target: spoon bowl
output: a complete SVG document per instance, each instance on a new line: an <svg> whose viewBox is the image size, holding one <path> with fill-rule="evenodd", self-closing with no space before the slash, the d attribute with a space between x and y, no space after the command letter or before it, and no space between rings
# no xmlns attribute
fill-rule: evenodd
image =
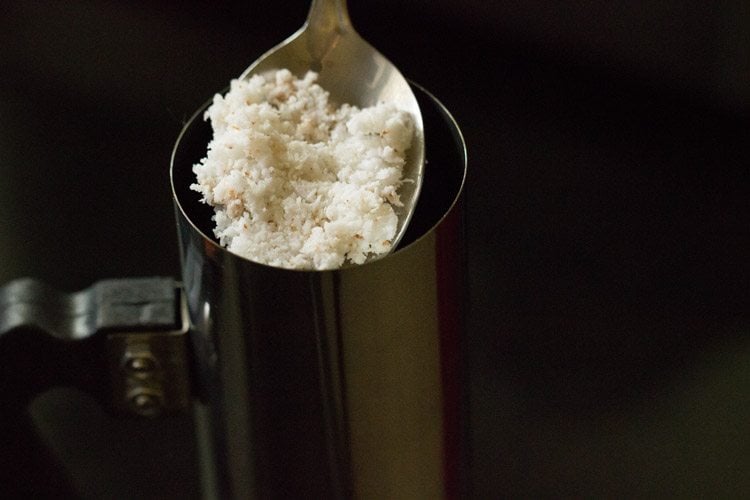
<svg viewBox="0 0 750 500"><path fill-rule="evenodd" d="M414 122L414 135L411 146L406 154L403 177L407 181L398 189L403 206L394 206L398 221L396 233L392 241L392 250L397 247L413 214L422 184L424 165L424 131L422 117L417 99L409 84L397 68L355 31L350 20L345 0L313 0L305 23L297 32L264 54L244 71L240 78L246 79L254 75L286 68L298 77L303 77L308 70L318 72L318 83L330 93L331 100L337 105L347 103L362 108L375 105L381 102L391 103L412 115ZM376 256L371 254L368 261L383 257L384 253Z"/></svg>

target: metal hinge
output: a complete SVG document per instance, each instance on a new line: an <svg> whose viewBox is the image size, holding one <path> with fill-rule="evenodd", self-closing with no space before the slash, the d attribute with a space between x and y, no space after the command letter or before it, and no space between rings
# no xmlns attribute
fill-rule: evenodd
<svg viewBox="0 0 750 500"><path fill-rule="evenodd" d="M188 319L185 301L182 291L177 289L179 323L178 328L171 330L137 331L129 332L111 332L106 335L106 348L111 384L111 403L114 410L123 413L151 417L158 415L183 411L189 407L191 392L190 387L187 345Z"/></svg>

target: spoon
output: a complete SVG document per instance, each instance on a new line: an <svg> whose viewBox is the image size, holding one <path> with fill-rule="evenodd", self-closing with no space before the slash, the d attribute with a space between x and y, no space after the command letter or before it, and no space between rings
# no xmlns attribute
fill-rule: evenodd
<svg viewBox="0 0 750 500"><path fill-rule="evenodd" d="M409 84L396 67L357 33L352 26L345 0L313 0L306 21L300 29L284 41L264 54L244 71L240 78L247 79L254 75L285 68L300 78L309 70L319 73L318 83L329 92L332 100L338 105L346 103L362 108L384 102L394 104L397 108L411 113L414 121L414 137L405 159L402 178L411 180L402 184L399 193L403 206L393 206L398 219L396 234L392 240L391 249L395 249L403 236L414 211L422 183L424 167L424 132L421 112L416 98ZM385 255L371 255L367 258L368 262Z"/></svg>

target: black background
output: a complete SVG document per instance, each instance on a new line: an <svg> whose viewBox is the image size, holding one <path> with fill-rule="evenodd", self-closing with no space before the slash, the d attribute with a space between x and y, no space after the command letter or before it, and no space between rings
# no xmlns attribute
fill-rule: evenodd
<svg viewBox="0 0 750 500"><path fill-rule="evenodd" d="M469 301L467 305L472 488L477 498L532 496L734 496L750 493L750 296L749 137L750 95L750 7L742 0L715 2L543 2L425 1L351 1L350 14L357 29L411 78L431 90L454 114L468 142L467 227ZM307 1L160 2L69 1L2 2L0 16L0 284L24 276L38 277L63 290L77 290L103 278L180 274L168 179L168 157L181 126L197 107L266 50L301 26L308 8ZM64 388L40 396L31 407L35 428L79 497L197 497L198 484L191 423L186 416L153 422L118 420L107 415L87 396ZM56 484L52 471L30 467L16 477L20 485Z"/></svg>

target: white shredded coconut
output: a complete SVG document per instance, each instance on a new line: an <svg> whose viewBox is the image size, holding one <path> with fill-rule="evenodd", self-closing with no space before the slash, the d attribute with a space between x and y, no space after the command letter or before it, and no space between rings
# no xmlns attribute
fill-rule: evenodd
<svg viewBox="0 0 750 500"><path fill-rule="evenodd" d="M247 80L233 80L226 96L216 95L204 118L210 119L214 133L206 157L192 168L198 181L190 187L203 195L203 201L214 207L215 236L229 251L257 262L279 267L303 269L334 269L342 266L346 260L356 264L362 264L369 254L381 254L390 251L397 226L397 217L392 206L401 206L397 190L403 182L402 173L406 152L412 141L414 125L410 114L385 103L362 109L346 104L336 109L329 102L329 94L316 83L318 74L310 72L298 80L289 70L279 70L266 76L256 75Z"/></svg>

